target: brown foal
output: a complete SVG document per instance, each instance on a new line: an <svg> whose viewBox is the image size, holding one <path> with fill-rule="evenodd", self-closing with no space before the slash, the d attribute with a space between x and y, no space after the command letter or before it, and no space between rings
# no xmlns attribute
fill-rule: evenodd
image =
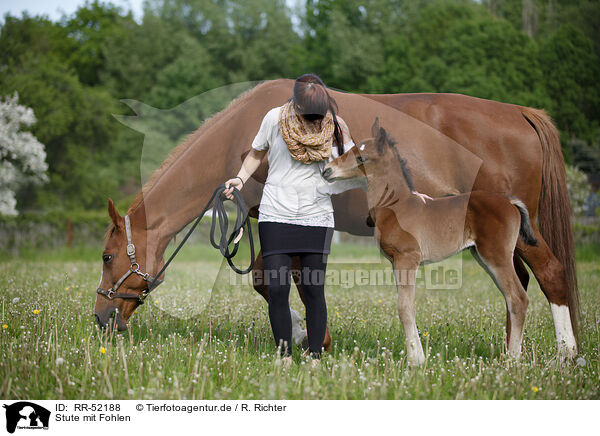
<svg viewBox="0 0 600 436"><path fill-rule="evenodd" d="M537 245L526 207L520 200L492 193L479 191L435 199L425 200L414 194L411 175L406 163L400 155L393 140L376 120L372 127L373 138L352 149L326 166L323 175L329 181L366 176L368 188L367 196L370 214L375 223L375 236L382 251L392 263L398 288L398 311L405 332L408 361L413 364L421 364L425 359L415 320L415 281L417 269L421 263L440 261L468 247L482 267L491 277L505 297L508 315L507 331L508 353L517 358L520 354L528 297L518 277L513 264L513 256L519 235L525 244L532 246Z"/></svg>

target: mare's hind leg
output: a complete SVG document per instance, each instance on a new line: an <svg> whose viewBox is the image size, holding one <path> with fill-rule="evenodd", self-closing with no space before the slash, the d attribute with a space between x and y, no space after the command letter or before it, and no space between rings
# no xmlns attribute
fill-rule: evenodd
<svg viewBox="0 0 600 436"><path fill-rule="evenodd" d="M551 307L559 355L573 358L577 352L577 346L569 311L568 287L564 268L548 247L538 230L534 227L534 234L538 241L537 246L528 246L519 240L517 247L520 255L530 267L536 278Z"/></svg>
<svg viewBox="0 0 600 436"><path fill-rule="evenodd" d="M516 273L519 279L524 290L527 291L529 280L529 274L523 262L516 252L515 252L513 256L513 262ZM507 348L511 332L511 321L510 312L507 307L506 323L507 337Z"/></svg>
<svg viewBox="0 0 600 436"><path fill-rule="evenodd" d="M527 291L529 280L530 279L529 274L523 262L516 251L513 256L513 262L515 270L523 288Z"/></svg>
<svg viewBox="0 0 600 436"><path fill-rule="evenodd" d="M528 297L514 268L512 260L512 253L506 253L502 254L503 249L500 244L480 244L476 248L471 250L475 258L491 277L496 285L503 294L505 298L508 313L507 322L507 350L509 354L515 357L519 357L521 353L521 346L525 322L526 311L528 306L529 301Z"/></svg>
<svg viewBox="0 0 600 436"><path fill-rule="evenodd" d="M265 276L262 252L259 252L256 258L252 272L253 286L256 291L268 302L268 288L265 284L264 276ZM302 328L301 322L302 318L298 312L290 308L292 323L292 337L296 345L306 342L307 338L306 330ZM325 350L330 351L332 339L327 328L323 346ZM299 257L292 257L292 270L300 270L300 266ZM293 275L294 280L298 289L301 298L304 304L304 297L302 291L301 286L297 277Z"/></svg>
<svg viewBox="0 0 600 436"><path fill-rule="evenodd" d="M420 365L424 363L425 358L416 323L415 294L415 286L416 274L419 263L417 256L413 260L403 255L396 255L393 259L394 272L398 289L398 310L400 319L405 333L408 363L414 365Z"/></svg>

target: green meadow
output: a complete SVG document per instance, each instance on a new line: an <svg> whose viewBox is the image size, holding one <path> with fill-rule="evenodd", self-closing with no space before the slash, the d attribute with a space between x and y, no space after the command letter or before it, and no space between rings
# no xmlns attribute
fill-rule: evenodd
<svg viewBox="0 0 600 436"><path fill-rule="evenodd" d="M296 347L293 366L285 369L275 356L265 301L240 277L234 275L211 248L187 246L168 272L167 280L132 317L128 332L100 332L94 321L93 309L101 264L98 250L82 249L42 253L31 252L0 262L1 329L0 334L0 399L442 399L600 399L600 265L597 246L578 249L578 273L582 307L581 349L578 362L561 362L556 356L554 330L548 304L533 278L528 289L530 300L521 360L514 362L504 356L505 330L505 307L503 298L490 279L468 254L456 256L450 265L458 269L462 283L458 289L434 289L421 279L417 291L417 321L428 360L421 368L408 367L404 349L404 335L397 316L395 287L388 284L351 283L355 271L392 270L373 247L336 244L327 268L333 283L327 286L328 320L334 347L314 369ZM293 288L290 305L303 314L303 306ZM248 258L242 255L237 261L242 264Z"/></svg>

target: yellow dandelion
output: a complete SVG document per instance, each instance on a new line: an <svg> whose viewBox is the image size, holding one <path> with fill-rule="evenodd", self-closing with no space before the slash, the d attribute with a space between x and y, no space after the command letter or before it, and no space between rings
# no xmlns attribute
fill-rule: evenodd
<svg viewBox="0 0 600 436"><path fill-rule="evenodd" d="M66 291L70 291L68 290L71 288L67 287L65 289Z"/></svg>
<svg viewBox="0 0 600 436"><path fill-rule="evenodd" d="M7 329L8 327L8 325L7 324L3 324L2 327L3 329Z"/></svg>
<svg viewBox="0 0 600 436"><path fill-rule="evenodd" d="M106 351L105 347L101 347L100 351L103 355L104 353L105 355Z"/></svg>
<svg viewBox="0 0 600 436"><path fill-rule="evenodd" d="M379 301L378 299L378 303L382 303L382 302L381 298Z"/></svg>
<svg viewBox="0 0 600 436"><path fill-rule="evenodd" d="M534 393L537 393L539 390L540 389L536 386L533 386L532 389Z"/></svg>
<svg viewBox="0 0 600 436"><path fill-rule="evenodd" d="M39 314L39 310L38 309L34 309L36 310L33 310L33 314L37 314L35 315Z"/></svg>

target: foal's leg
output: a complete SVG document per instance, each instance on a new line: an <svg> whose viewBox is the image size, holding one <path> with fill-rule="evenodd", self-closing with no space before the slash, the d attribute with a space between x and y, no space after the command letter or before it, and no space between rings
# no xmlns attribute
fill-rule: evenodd
<svg viewBox="0 0 600 436"><path fill-rule="evenodd" d="M571 322L567 284L564 267L553 254L535 226L534 233L538 241L538 246L528 246L520 241L517 245L520 254L532 270L538 282L550 305L554 323L559 355L573 358L577 352L577 347L573 327Z"/></svg>
<svg viewBox="0 0 600 436"><path fill-rule="evenodd" d="M416 274L419 263L417 259L412 259L404 255L394 255L393 260L394 272L398 289L398 310L400 319L405 333L408 363L414 365L420 365L424 363L425 358L416 323L415 294L415 286Z"/></svg>
<svg viewBox="0 0 600 436"><path fill-rule="evenodd" d="M508 344L507 349L508 353L514 357L519 357L521 353L521 346L525 322L526 311L529 303L529 299L514 268L512 260L513 256L504 249L501 242L497 240L497 243L491 243L481 244L472 250L473 255L490 276L505 298L508 313L507 322L507 340Z"/></svg>

